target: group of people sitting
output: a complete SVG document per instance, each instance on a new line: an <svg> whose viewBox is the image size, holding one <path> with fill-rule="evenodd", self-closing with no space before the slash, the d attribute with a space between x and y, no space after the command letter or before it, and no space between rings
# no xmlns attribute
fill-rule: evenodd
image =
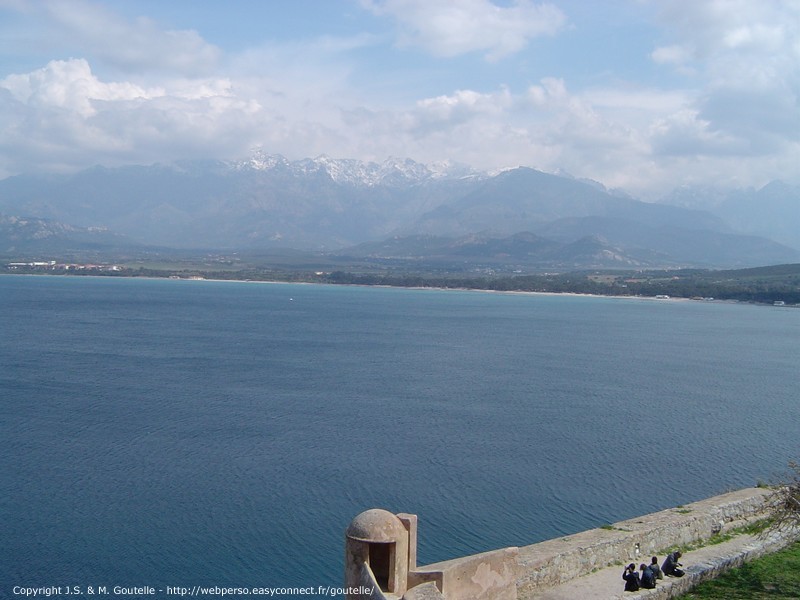
<svg viewBox="0 0 800 600"><path fill-rule="evenodd" d="M678 561L682 555L680 551L676 551L667 555L660 569L657 557L653 556L650 565L641 564L639 568L641 573L637 572L635 563L629 564L624 571L622 577L625 581L625 591L637 591L642 588L647 589L652 589L656 587L657 580L663 579L664 575L675 577L682 577L685 573L680 567L683 565Z"/></svg>

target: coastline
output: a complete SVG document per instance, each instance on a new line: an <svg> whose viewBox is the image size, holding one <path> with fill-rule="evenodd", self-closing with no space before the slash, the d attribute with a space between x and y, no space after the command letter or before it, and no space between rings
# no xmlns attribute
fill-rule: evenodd
<svg viewBox="0 0 800 600"><path fill-rule="evenodd" d="M605 298L623 300L633 300L665 302L695 302L723 304L738 304L760 306L775 306L772 303L720 298L690 298L677 296L604 294L591 292L512 290L501 290L485 288L438 286L402 285L359 283L342 283L326 281L290 281L275 279L249 279L206 277L179 277L173 276L111 274L57 273L40 272L16 273L0 272L0 276L65 277L73 278L143 280L157 281L162 280L170 281L284 285L311 285L415 290L420 291L465 292L487 293L505 295L539 296L548 297ZM798 304L785 304L780 308L800 308Z"/></svg>

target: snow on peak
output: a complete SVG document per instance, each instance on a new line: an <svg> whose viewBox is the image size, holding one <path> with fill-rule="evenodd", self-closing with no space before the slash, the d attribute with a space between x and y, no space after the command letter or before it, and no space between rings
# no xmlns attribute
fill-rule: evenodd
<svg viewBox="0 0 800 600"><path fill-rule="evenodd" d="M242 161L233 164L237 170L249 169L256 170L270 170L280 166L288 166L289 162L286 158L279 154L271 155L264 152L260 149L256 149L252 153L250 157Z"/></svg>
<svg viewBox="0 0 800 600"><path fill-rule="evenodd" d="M447 161L442 161L426 165L407 158L389 157L381 163L363 161L355 159L336 159L324 154L312 158L290 161L280 155L270 155L257 148L248 159L233 164L234 168L238 170L248 169L266 171L278 168L285 168L297 174L325 173L334 181L341 184L370 187L378 185L408 185L431 179L472 177L480 174L468 166Z"/></svg>

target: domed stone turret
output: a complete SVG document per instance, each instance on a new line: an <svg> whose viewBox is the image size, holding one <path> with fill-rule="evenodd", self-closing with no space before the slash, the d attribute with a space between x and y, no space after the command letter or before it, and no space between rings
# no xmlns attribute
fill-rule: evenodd
<svg viewBox="0 0 800 600"><path fill-rule="evenodd" d="M348 588L374 589L376 594L346 594L347 600L362 600L387 597L399 598L407 591L409 569L416 567L416 516L403 514L397 515L382 509L369 509L356 516L345 531L346 544L345 561L345 581Z"/></svg>
<svg viewBox="0 0 800 600"><path fill-rule="evenodd" d="M483 600L498 599L509 600L517 598L517 575L520 568L518 561L519 549L515 547L501 549L421 567L417 567L417 515L405 513L393 514L386 510L375 508L362 512L353 519L345 531L345 600L435 600L458 599Z"/></svg>
<svg viewBox="0 0 800 600"><path fill-rule="evenodd" d="M361 513L355 517L346 530L346 537L356 540L373 543L391 543L407 536L407 531L398 517L388 511L381 509L371 509Z"/></svg>

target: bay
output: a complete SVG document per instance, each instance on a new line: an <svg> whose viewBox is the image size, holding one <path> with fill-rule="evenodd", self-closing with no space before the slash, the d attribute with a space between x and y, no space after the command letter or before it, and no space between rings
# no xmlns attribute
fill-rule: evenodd
<svg viewBox="0 0 800 600"><path fill-rule="evenodd" d="M0 384L4 457L0 474L4 528L1 594L18 585L277 586L341 586L345 527L356 514L371 507L419 514L419 564L509 546L530 544L769 480L799 456L800 310L739 304L235 282L5 276L0 277Z"/></svg>

